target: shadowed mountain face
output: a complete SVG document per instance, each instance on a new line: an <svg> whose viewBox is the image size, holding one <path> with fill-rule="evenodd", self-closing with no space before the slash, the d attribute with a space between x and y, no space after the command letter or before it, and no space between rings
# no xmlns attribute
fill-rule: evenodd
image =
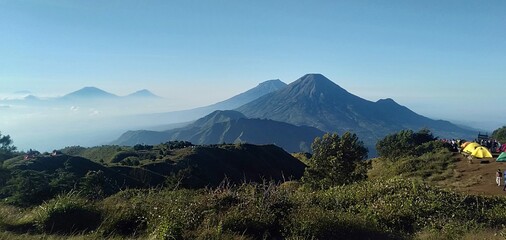
<svg viewBox="0 0 506 240"><path fill-rule="evenodd" d="M469 138L475 133L459 127L446 121L438 121L427 118L416 113L390 99L384 99L374 102L363 99L348 92L321 74L307 74L285 88L273 93L268 94L236 109L251 118L266 118L298 125L305 125L315 127L324 131L342 133L346 131L356 132L366 145L373 146L377 140L388 134L404 129L418 130L422 128L430 128L437 136L455 138Z"/></svg>
<svg viewBox="0 0 506 240"><path fill-rule="evenodd" d="M271 120L261 119L248 119L242 114L237 111L216 111L194 122L186 127L177 129L160 132L152 131L130 131L123 134L114 144L123 145L148 144L156 144L172 140L182 140L189 141L195 144L206 144L229 143L244 142L256 144L274 144L290 152L310 152L310 147L315 137L322 136L323 132L315 128L303 126L297 126L290 124Z"/></svg>

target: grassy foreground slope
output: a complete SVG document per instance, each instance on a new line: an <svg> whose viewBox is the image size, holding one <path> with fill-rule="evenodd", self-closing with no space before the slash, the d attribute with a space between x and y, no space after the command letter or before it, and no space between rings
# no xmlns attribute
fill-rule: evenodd
<svg viewBox="0 0 506 240"><path fill-rule="evenodd" d="M461 158L430 137L426 142L407 147L417 150L394 158L383 156L372 161L372 167L368 173L368 179L350 184L334 186L327 189L311 189L302 181L297 180L281 182L269 181L224 182L216 187L196 188L184 188L180 185L162 185L166 187L139 189L125 189L114 194L92 199L79 193L79 189L61 193L49 200L26 207L21 207L0 203L0 215L9 217L0 218L0 238L15 239L183 239L478 239L503 239L506 235L506 198L499 196L476 195L458 191L449 183L458 176L459 165L463 163ZM166 181L177 180L179 184L185 179L199 180L203 176L210 177L206 171L216 171L210 164L215 163L225 169L232 169L232 164L243 161L245 169L274 168L287 163L278 160L257 165L258 159L276 159L288 154L273 146L235 145L173 148L167 146L139 146L135 149L118 149L105 164L111 168L145 169L160 174L165 172L164 166L175 166L179 163L199 163L192 168L186 168L174 175L168 175ZM155 154L153 158L144 159L142 154ZM124 151L136 152L138 156L123 154ZM127 159L133 164L138 159L138 165L128 166ZM402 135L419 136L408 132ZM298 154L306 159L310 155ZM240 151L248 154L239 156Z"/></svg>
<svg viewBox="0 0 506 240"><path fill-rule="evenodd" d="M6 235L27 232L34 234L25 237L56 236L84 235L90 238L187 239L391 239L427 238L432 239L459 239L466 235L485 234L505 234L502 225L506 223L506 215L503 210L506 206L506 201L502 198L464 195L440 189L422 182L394 178L389 180L365 181L360 183L318 191L311 191L300 187L297 183L289 182L280 185L264 184L245 184L234 187L223 187L205 190L126 190L102 200L90 202L71 194L62 195L33 209L20 209L0 204L0 210L10 215L15 213L16 218L5 218L0 221L0 225ZM88 224L80 227L83 222Z"/></svg>

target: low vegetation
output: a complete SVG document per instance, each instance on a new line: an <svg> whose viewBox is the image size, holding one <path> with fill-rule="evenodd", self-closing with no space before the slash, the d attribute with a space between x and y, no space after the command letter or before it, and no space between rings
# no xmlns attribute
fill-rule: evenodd
<svg viewBox="0 0 506 240"><path fill-rule="evenodd" d="M494 130L491 136L492 138L497 140L498 141L502 143L506 142L506 126L504 126L498 129Z"/></svg>
<svg viewBox="0 0 506 240"><path fill-rule="evenodd" d="M185 174L195 174L191 171L167 176L165 184L149 187L145 186L101 192L107 188L89 189L107 182L106 173L95 172L79 177L65 174L61 171L53 177L41 181L47 182L51 196L33 195L45 201L31 200L28 194L23 202L16 202L12 200L16 192L9 183L21 184L17 191L24 189L23 176L5 167L7 179L2 182L2 198L6 199L0 206L0 226L0 238L17 239L235 239L451 239L474 238L481 235L499 238L506 236L506 198L500 197L467 195L440 187L436 184L451 175L456 160L455 155L427 131L418 132L402 131L387 137L379 143L378 152L382 155L374 160L363 160L367 153L363 145L354 134L329 134L315 140L313 147L314 155L294 154L307 162L304 178L281 181L262 180L241 182L223 180L219 185L210 187L186 188L179 183ZM122 152L146 153L157 149L169 154L153 161L161 163L175 156L184 157L172 148L142 145L131 148L116 149L105 147L103 156L98 149L92 150L96 156L111 158ZM228 145L213 152L207 152L209 157L215 158L219 152L240 148L251 151L255 149L247 145ZM140 165L151 163L153 160L140 158ZM51 190L51 186L60 186L58 191ZM82 148L78 153L84 155L87 150ZM119 165L108 160L107 164ZM39 189L40 195L46 191Z"/></svg>

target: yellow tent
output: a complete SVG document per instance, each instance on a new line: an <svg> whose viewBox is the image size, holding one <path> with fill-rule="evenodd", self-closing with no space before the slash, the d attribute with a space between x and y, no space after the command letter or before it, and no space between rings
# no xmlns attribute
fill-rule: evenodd
<svg viewBox="0 0 506 240"><path fill-rule="evenodd" d="M463 152L470 154L472 154L472 153L476 148L481 146L481 145L475 142L473 142L469 144L463 149Z"/></svg>
<svg viewBox="0 0 506 240"><path fill-rule="evenodd" d="M461 144L461 148L463 149L472 142L465 142Z"/></svg>
<svg viewBox="0 0 506 240"><path fill-rule="evenodd" d="M471 154L473 156L479 158L492 158L492 154L490 152L486 147L480 146L481 147L477 147Z"/></svg>

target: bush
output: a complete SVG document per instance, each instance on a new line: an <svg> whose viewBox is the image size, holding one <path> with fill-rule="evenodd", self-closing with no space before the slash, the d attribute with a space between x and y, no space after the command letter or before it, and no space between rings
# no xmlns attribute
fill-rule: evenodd
<svg viewBox="0 0 506 240"><path fill-rule="evenodd" d="M377 177L386 179L397 176L401 176L407 178L417 178L430 181L440 181L447 178L453 174L452 170L455 166L455 162L459 160L450 152L446 148L442 148L434 152L429 152L417 157L413 156L408 156L400 158L394 161L386 161L383 159L376 159L376 164L375 168L380 169L375 171L374 175Z"/></svg>
<svg viewBox="0 0 506 240"><path fill-rule="evenodd" d="M428 143L437 140L428 129L423 129L416 133L411 130L403 130L397 133L388 135L384 138L376 143L376 148L379 156L385 158L389 159L393 161L403 157L412 156L419 156L427 152L433 151L436 147L442 147L442 143L439 145L435 143Z"/></svg>
<svg viewBox="0 0 506 240"><path fill-rule="evenodd" d="M386 232L380 230L373 221L369 221L357 215L344 212L329 210L315 206L304 206L292 214L289 218L291 221L288 231L290 236L294 238L299 237L303 239L395 239L395 237Z"/></svg>
<svg viewBox="0 0 506 240"><path fill-rule="evenodd" d="M136 152L132 151L121 151L114 155L110 161L112 163L117 163L122 161L129 157L138 157L138 154Z"/></svg>
<svg viewBox="0 0 506 240"><path fill-rule="evenodd" d="M64 195L60 195L53 199L43 204L37 209L35 222L38 229L43 232L48 233L54 233L65 234L77 232L85 232L95 230L100 225L102 218L100 212L92 207L91 205L87 204L85 200L78 198L75 193L72 192Z"/></svg>
<svg viewBox="0 0 506 240"><path fill-rule="evenodd" d="M7 182L7 186L5 188L6 195L11 196L7 199L9 203L21 206L28 206L41 203L41 202L50 198L53 196L50 185L49 175L44 172L40 172L31 170L16 170L11 173L11 178Z"/></svg>
<svg viewBox="0 0 506 240"><path fill-rule="evenodd" d="M364 147L363 142L359 141L357 135L346 132L341 138L336 134L326 134L321 138L316 138L312 144L313 156L310 158L302 180L313 189L326 189L330 187L345 184L349 184L367 178L367 170L369 167L369 163L364 161L367 156L367 149Z"/></svg>
<svg viewBox="0 0 506 240"><path fill-rule="evenodd" d="M137 236L145 233L147 228L147 212L149 202L146 202L146 191L129 189L131 190L122 191L108 198L101 202L101 207L102 211L106 217L101 227L102 236L109 236L115 234L122 236Z"/></svg>
<svg viewBox="0 0 506 240"><path fill-rule="evenodd" d="M502 143L506 142L506 126L501 127L493 131L491 138L495 139Z"/></svg>

